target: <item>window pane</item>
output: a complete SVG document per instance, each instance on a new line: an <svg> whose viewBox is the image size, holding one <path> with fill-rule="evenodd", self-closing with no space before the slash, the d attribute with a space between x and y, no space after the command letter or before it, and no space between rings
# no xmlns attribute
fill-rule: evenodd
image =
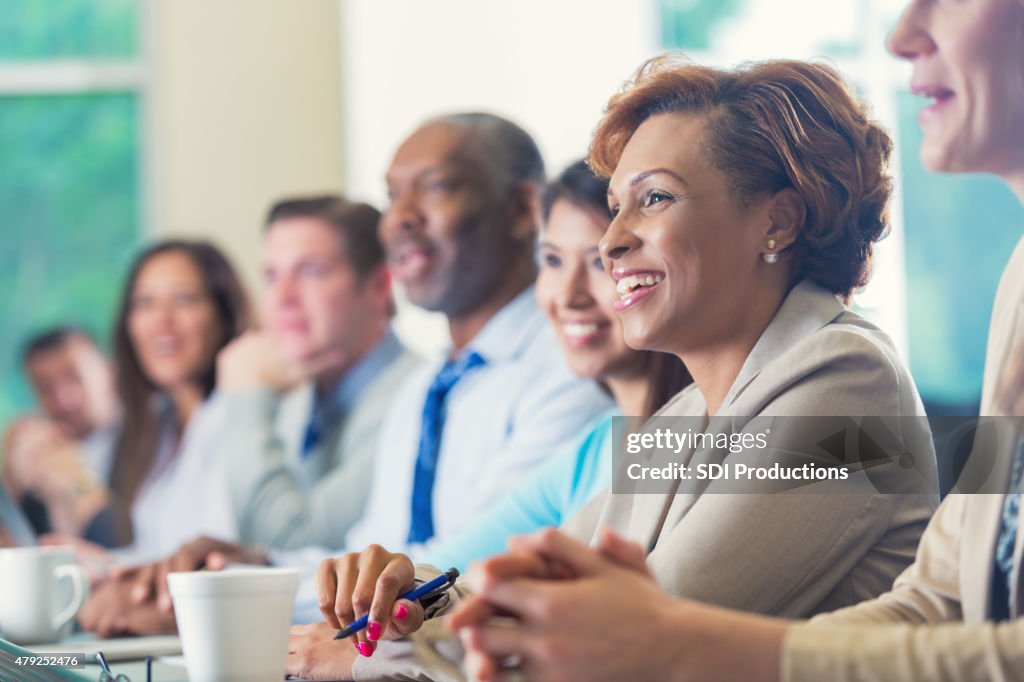
<svg viewBox="0 0 1024 682"><path fill-rule="evenodd" d="M691 50L708 50L725 58L725 64L736 60L790 57L800 58L825 54L831 57L857 55L861 50L869 14L866 0L850 0L834 3L817 0L786 0L786 12L780 12L778 0L660 0L662 44L665 48Z"/></svg>
<svg viewBox="0 0 1024 682"><path fill-rule="evenodd" d="M745 4L745 0L660 0L662 36L662 45L667 48L680 49L707 49L711 48L717 35L716 30L724 21L741 13Z"/></svg>
<svg viewBox="0 0 1024 682"><path fill-rule="evenodd" d="M59 58L130 58L138 55L137 26L139 10L137 0L0 0L0 59L9 60L24 59L29 60Z"/></svg>
<svg viewBox="0 0 1024 682"><path fill-rule="evenodd" d="M0 340L0 423L32 402L19 365L18 351L26 336L47 326L62 323L80 324L106 342L123 272L138 241L139 196L137 98L134 94L92 94L88 95L0 97L0 319L4 327Z"/></svg>
<svg viewBox="0 0 1024 682"><path fill-rule="evenodd" d="M956 412L974 405L980 398L986 344L992 303L1001 273L1024 226L1024 211L1003 183L990 177L942 175L926 172L917 155L923 135L915 117L927 102L906 92L899 101L900 123L900 149L903 177L909 346L912 372L925 401L946 406Z"/></svg>

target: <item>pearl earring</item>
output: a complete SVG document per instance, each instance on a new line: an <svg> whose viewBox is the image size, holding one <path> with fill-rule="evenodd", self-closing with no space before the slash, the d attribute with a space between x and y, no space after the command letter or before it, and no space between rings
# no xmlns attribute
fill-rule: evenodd
<svg viewBox="0 0 1024 682"><path fill-rule="evenodd" d="M778 260L778 253L769 252L762 255L764 262L770 264L775 264ZM766 248L770 251L776 248L776 241L770 237L766 243Z"/></svg>

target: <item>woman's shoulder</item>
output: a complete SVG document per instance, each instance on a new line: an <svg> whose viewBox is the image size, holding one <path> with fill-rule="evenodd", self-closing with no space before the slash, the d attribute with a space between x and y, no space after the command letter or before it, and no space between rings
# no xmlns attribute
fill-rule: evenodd
<svg viewBox="0 0 1024 682"><path fill-rule="evenodd" d="M857 313L850 310L845 310L833 321L805 339L805 347L794 349L802 352L815 347L824 355L861 362L867 365L880 365L886 367L895 375L909 375L909 370L892 338L879 327Z"/></svg>
<svg viewBox="0 0 1024 682"><path fill-rule="evenodd" d="M923 415L923 407L908 367L891 337L876 325L854 312L845 309L828 324L808 335L781 353L777 359L765 366L754 384L759 384L764 401L779 400L783 403L798 403L810 413L863 415L880 414Z"/></svg>

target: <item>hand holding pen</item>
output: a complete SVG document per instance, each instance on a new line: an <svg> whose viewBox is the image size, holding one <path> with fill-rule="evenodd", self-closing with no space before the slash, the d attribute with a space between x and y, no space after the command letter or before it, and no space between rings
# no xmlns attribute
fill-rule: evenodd
<svg viewBox="0 0 1024 682"><path fill-rule="evenodd" d="M459 575L459 571L453 567L444 573L399 596L399 599L420 603L419 602L441 592L454 585ZM349 637L367 627L369 623L369 615L364 615L354 622L338 631L333 639L337 640Z"/></svg>
<svg viewBox="0 0 1024 682"><path fill-rule="evenodd" d="M354 632L345 634L362 656L372 656L377 641L404 637L418 630L424 621L423 606L414 599L402 598L416 588L414 565L409 557L403 554L389 552L377 545L371 545L361 552L350 553L321 561L317 577L317 587L321 612L330 627L340 630L364 617L366 626Z"/></svg>

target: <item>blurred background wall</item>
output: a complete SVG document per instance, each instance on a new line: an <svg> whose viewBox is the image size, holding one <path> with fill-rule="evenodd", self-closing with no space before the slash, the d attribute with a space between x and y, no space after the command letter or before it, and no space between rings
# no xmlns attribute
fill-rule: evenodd
<svg viewBox="0 0 1024 682"><path fill-rule="evenodd" d="M147 165L145 216L152 235L202 236L219 242L243 271L254 291L260 279L261 225L268 204L286 193L338 191L344 184L339 5L334 1L286 2L276 0L157 0L142 4L147 69L143 142Z"/></svg>
<svg viewBox="0 0 1024 682"><path fill-rule="evenodd" d="M976 408L991 301L997 277L1024 225L1024 214L1006 190L987 178L934 177L917 160L919 102L907 92L908 69L885 54L883 41L904 0L488 0L244 0L0 0L0 422L32 404L18 365L18 348L28 334L56 323L81 323L106 344L124 269L141 243L172 235L203 236L226 248L258 296L261 216L270 202L286 194L337 190L381 205L384 171L396 144L425 117L454 110L483 109L510 116L537 137L552 174L583 153L604 102L644 59L667 49L683 49L697 61L719 64L778 57L828 59L849 76L897 140L894 230L879 250L874 280L856 304L889 331L906 354L932 413L970 414ZM399 332L424 351L440 348L445 332L438 321L401 306Z"/></svg>

